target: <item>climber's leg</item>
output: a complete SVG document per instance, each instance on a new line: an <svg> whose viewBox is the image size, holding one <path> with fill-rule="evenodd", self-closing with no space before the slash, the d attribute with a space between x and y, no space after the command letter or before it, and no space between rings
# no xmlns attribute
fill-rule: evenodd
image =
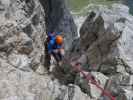
<svg viewBox="0 0 133 100"><path fill-rule="evenodd" d="M58 52L52 52L52 54L55 59L57 63L61 60L60 59Z"/></svg>

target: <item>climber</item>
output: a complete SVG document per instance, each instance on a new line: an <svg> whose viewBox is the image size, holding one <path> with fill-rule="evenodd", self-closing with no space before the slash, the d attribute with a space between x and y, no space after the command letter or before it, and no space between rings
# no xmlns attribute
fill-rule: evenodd
<svg viewBox="0 0 133 100"><path fill-rule="evenodd" d="M64 56L63 40L63 38L60 34L60 33L53 32L49 32L48 35L48 52L50 56L50 57L54 57L54 58L59 66L63 65L62 64L62 60Z"/></svg>

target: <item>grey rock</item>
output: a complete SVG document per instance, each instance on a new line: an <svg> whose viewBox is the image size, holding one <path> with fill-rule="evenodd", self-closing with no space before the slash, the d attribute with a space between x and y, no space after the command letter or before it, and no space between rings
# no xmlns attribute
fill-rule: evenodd
<svg viewBox="0 0 133 100"><path fill-rule="evenodd" d="M133 18L128 12L128 7L125 6L120 4L114 4L113 6L112 4L112 9L107 8L99 8L99 10L95 10L90 13L85 22L81 28L80 32L81 40L81 45L84 50L87 51L87 54L89 62L93 67L93 63L94 64L96 65L95 69L97 70L101 66L108 66L108 63L110 66L114 66L114 72L116 72L116 68L115 67L117 64L117 60L118 58L123 60L126 65L132 70L132 59L133 59L131 55L132 55L132 32L132 22Z"/></svg>
<svg viewBox="0 0 133 100"><path fill-rule="evenodd" d="M57 17L51 22L49 23L53 23L55 24L50 24L51 26L46 26L47 22L45 20L46 16L49 12L50 15L49 9L47 14L43 7L49 6L46 4L40 3L39 0L1 0L0 3L0 59L0 100L69 100L90 100L90 97L83 93L78 86L71 85L69 86L65 86L59 83L58 79L53 79L52 75L48 75L46 68L48 66L44 66L45 61L44 57L46 53L44 44L46 40L47 35L46 37L47 28L51 27L52 26L53 30L51 31L59 31L64 32L67 38L68 39L70 38L68 46L71 44L76 35L76 27L70 14L64 3L64 1L59 0L61 1L56 0L52 1L52 4L56 4L52 6L49 7L58 8L53 10L51 17L58 12ZM71 76L73 73L72 71L70 75L64 76L69 80L65 80L68 85L71 80L73 81L75 79ZM54 25L59 21L59 25ZM59 15L60 11L61 9L61 15Z"/></svg>
<svg viewBox="0 0 133 100"><path fill-rule="evenodd" d="M75 84L79 86L83 92L87 94L88 96L92 96L90 94L91 89L90 91L90 86L88 85L88 81L82 77L81 76L80 74L76 76L75 80Z"/></svg>
<svg viewBox="0 0 133 100"><path fill-rule="evenodd" d="M0 86L1 90L0 91L0 99L3 100L40 100L69 100L67 99L74 100L93 100L95 99L90 99L90 97L83 93L78 86L70 85L67 87L60 84L59 84L58 80L51 80L50 76L49 76L45 74L45 77L44 75L40 75L36 73L31 71L29 72L23 70L18 68L15 68L14 64L18 64L17 61L8 62L6 59L0 58L0 81L1 79Z"/></svg>
<svg viewBox="0 0 133 100"><path fill-rule="evenodd" d="M91 83L91 80L85 80L87 79L83 77L82 74L81 75L76 77L75 82L75 84L79 85L82 91L86 93L88 94L86 95L88 95L92 98L99 99L100 98L102 93L104 92L100 90L96 85ZM90 72L92 73L88 74L88 72L84 72L89 75L90 75L91 74L93 77L94 80L93 83L95 80L96 84L97 84L102 88L104 89L106 85L108 78L107 76L106 78L106 76L99 72Z"/></svg>
<svg viewBox="0 0 133 100"><path fill-rule="evenodd" d="M101 65L100 67L100 71L105 74L108 75L108 74L112 74L116 73L116 68L114 66L108 65ZM119 72L120 70L120 66L118 66L119 68ZM123 67L123 66L122 65L122 67ZM125 71L125 70L124 69L124 71Z"/></svg>
<svg viewBox="0 0 133 100"><path fill-rule="evenodd" d="M105 86L108 79L109 78L104 75L100 73L96 72L92 72L91 74L92 74L97 82L98 85L104 89ZM103 91L102 91L95 86L95 85L90 83L89 86L90 84L90 91L91 97L96 98L96 99L100 98L101 95Z"/></svg>
<svg viewBox="0 0 133 100"><path fill-rule="evenodd" d="M41 76L33 72L25 72L21 70L17 69L5 60L1 59L0 60L0 65L1 63L0 72L0 76L1 74L0 81L1 79L0 88L1 88L0 93L0 99L3 100L21 100L19 99L26 100L54 100L53 98L57 96L59 92L58 88L59 84L56 82L51 81L50 77L48 76ZM56 91L57 92L53 93L55 90L53 89L56 89Z"/></svg>
<svg viewBox="0 0 133 100"><path fill-rule="evenodd" d="M90 96L87 96L87 94L82 93L79 87L75 85L70 84L67 89L66 91L63 91L66 92L64 96L58 100L69 100L67 99L74 100L82 100L80 99L85 100L93 100L88 97ZM62 92L62 93L63 93L64 92Z"/></svg>
<svg viewBox="0 0 133 100"><path fill-rule="evenodd" d="M108 83L106 88L110 91L112 95L117 97L118 100L120 100L124 98L124 100L132 100L132 87L133 61L133 56L132 58L133 50L132 46L133 42L132 40L133 34L133 25L132 20L133 22L133 16L129 14L129 9L127 6L120 4L113 4L113 5L109 7L105 6L99 6L99 9L92 9L92 10L89 14L89 15L83 24L80 30L80 37L81 39L80 44L81 48L85 53L83 54L87 55L87 62L90 66L92 70L98 71L105 74L112 81ZM95 67L91 67L94 66L95 64ZM97 92L97 89L93 89L96 90Z"/></svg>
<svg viewBox="0 0 133 100"><path fill-rule="evenodd" d="M126 98L132 97L131 92L132 94L132 77L130 75L122 74L116 74L111 77L109 82L107 83L106 88L108 91L111 91L109 92L119 100L122 100L120 99L124 98L124 100L131 100Z"/></svg>
<svg viewBox="0 0 133 100"><path fill-rule="evenodd" d="M119 100L123 99L126 100L132 100L133 98L132 94L133 92L127 89L123 89L124 93L119 95L117 98Z"/></svg>
<svg viewBox="0 0 133 100"><path fill-rule="evenodd" d="M79 87L78 86L74 86L74 91L75 91L73 95L73 100L82 100L80 99L85 100L92 100L88 97L90 96L87 96L87 94L82 93Z"/></svg>
<svg viewBox="0 0 133 100"><path fill-rule="evenodd" d="M39 2L39 1L34 0L30 0L30 2L26 4L26 1L22 0L1 0L0 6L4 8L0 13L0 38L1 42L0 47L0 82L1 80L0 87L0 99L3 100L53 100L54 96L52 98L51 95L57 95L58 93L57 89L56 92L57 94L52 93L54 85L57 86L57 85L53 83L49 76L43 76L39 75L32 70L32 66L35 65L36 69L39 74L45 74L43 70L39 71L40 67L40 66L45 69L43 65L42 56L46 55L45 54L44 49L44 42L46 38L46 30L44 16L44 11L42 7ZM35 27L32 22L32 17L36 14L39 16L38 23ZM31 31L29 30L29 26L30 24L33 30ZM26 27L27 28L28 26L28 29L22 30ZM8 19L7 17L7 13L9 14ZM32 7L33 5L34 3L34 7ZM57 82L58 86L61 86L58 84ZM51 86L49 85L52 84Z"/></svg>
<svg viewBox="0 0 133 100"><path fill-rule="evenodd" d="M12 65L17 68L17 67L22 70L26 71L30 71L31 70L30 67L31 63L31 59L29 59L26 55L16 54L15 53L11 54L8 58L8 62Z"/></svg>
<svg viewBox="0 0 133 100"><path fill-rule="evenodd" d="M39 2L40 1L35 1L31 0L28 2L20 0L16 1L17 0L2 0L2 3L1 3L5 9L4 13L1 13L0 16L1 20L0 27L1 38L3 38L3 40L0 40L4 43L0 45L0 51L6 53L8 57L13 52L15 52L19 54L17 55L21 54L27 56L27 58L32 58L31 61L31 65L29 65L29 68L34 65L38 65L37 64L41 66L42 65L44 61L42 63L41 57L45 55L44 52L45 48L44 46L44 42L46 38L46 30L44 16L44 11L42 7ZM34 15L38 15L38 23L36 26L31 22L33 21L32 19ZM9 15L10 15L8 19L4 16L5 13L9 13ZM20 67L18 66L17 66L18 68Z"/></svg>
<svg viewBox="0 0 133 100"><path fill-rule="evenodd" d="M46 12L46 16L47 30L49 32L54 32L52 31L59 32L63 32L63 34L65 38L64 40L66 40L64 41L68 43L65 46L66 50L67 50L73 45L71 45L73 40L74 40L76 36L77 38L78 33L77 35L77 29L75 24L74 23L72 16L67 8L65 4L65 1L63 0L40 0L40 1L44 8Z"/></svg>

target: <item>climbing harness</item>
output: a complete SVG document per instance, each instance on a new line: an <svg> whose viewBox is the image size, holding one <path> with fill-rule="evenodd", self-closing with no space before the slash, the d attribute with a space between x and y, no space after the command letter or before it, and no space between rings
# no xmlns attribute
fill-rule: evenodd
<svg viewBox="0 0 133 100"><path fill-rule="evenodd" d="M87 75L83 69L81 69L81 64L79 63L75 64L71 63L71 64L75 70L75 71L79 72L85 77L87 81L92 83L93 84L99 89L102 91L102 95L106 95L107 96L112 100L116 100L117 99L113 96L112 96L110 92L102 88L97 82L94 77L95 76L92 76L89 72Z"/></svg>

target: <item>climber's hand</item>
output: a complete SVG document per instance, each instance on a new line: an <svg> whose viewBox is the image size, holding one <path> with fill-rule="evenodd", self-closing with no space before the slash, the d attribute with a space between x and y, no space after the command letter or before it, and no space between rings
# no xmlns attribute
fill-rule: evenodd
<svg viewBox="0 0 133 100"><path fill-rule="evenodd" d="M60 49L60 52L63 57L65 54L65 53L64 49Z"/></svg>

